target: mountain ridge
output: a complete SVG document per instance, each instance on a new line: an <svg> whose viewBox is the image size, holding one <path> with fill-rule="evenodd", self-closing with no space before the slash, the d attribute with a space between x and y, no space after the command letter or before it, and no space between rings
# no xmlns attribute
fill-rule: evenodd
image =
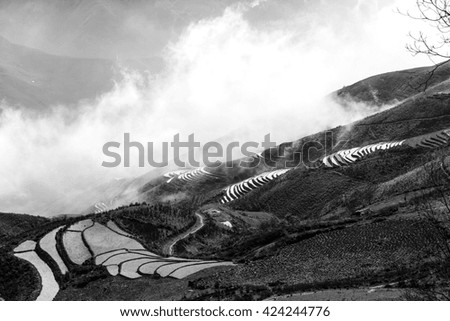
<svg viewBox="0 0 450 321"><path fill-rule="evenodd" d="M450 69L445 69L429 91L411 91L409 86L399 86L382 103L403 97L395 106L350 124L319 132L256 154L248 159L255 167L240 167L238 159L215 168L206 167L166 173L158 170L132 180L117 181L111 186L100 187L104 192L101 206L91 207L86 216L59 217L1 241L0 278L0 296L8 300L20 299L35 300L43 289L56 300L104 299L211 300L259 300L310 291L335 291L364 289L364 293L376 288L392 289L375 295L372 299L404 299L407 295L405 287L415 291L431 284L447 291L450 286L440 254L448 239L440 230L440 225L429 215L446 215L448 208L442 205L450 190L450 95L439 87L449 81ZM384 74L353 86L347 93L366 99L365 103L378 103L370 91L386 87ZM389 84L414 75L419 83L430 69L416 69L409 73L390 74ZM329 146L295 158L296 152L304 152L304 146L312 143ZM175 239L179 241L172 246L171 257L164 257L164 245ZM64 263L70 273L63 273L55 262ZM202 227L196 228L196 215L202 215ZM105 260L92 259L94 250L101 254ZM286 161L291 161L291 167L285 169ZM183 273L174 273L179 266ZM357 299L368 299L358 294ZM157 293L148 289L159 289Z"/></svg>

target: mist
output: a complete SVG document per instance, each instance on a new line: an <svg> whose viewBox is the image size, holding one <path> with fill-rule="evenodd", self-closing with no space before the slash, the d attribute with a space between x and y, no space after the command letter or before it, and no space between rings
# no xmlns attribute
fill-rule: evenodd
<svg viewBox="0 0 450 321"><path fill-rule="evenodd" d="M171 142L176 133L185 139L192 133L203 143L220 139L225 144L231 140L260 142L268 132L277 143L297 139L309 134L357 120L374 112L374 107L357 104L348 110L326 98L330 92L374 74L430 64L425 58L413 58L405 50L406 35L414 26L414 22L395 13L393 9L407 2L403 1L380 7L378 2L359 1L344 9L353 13L346 15L345 28L340 28L341 23L339 15L333 15L327 24L312 24L305 27L305 20L312 14L301 9L292 17L286 17L261 26L261 19L256 22L251 13L270 1L230 4L219 15L193 21L162 49L161 54L164 60L164 70L157 74L144 74L128 69L122 69L122 79L115 83L113 90L81 102L74 109L56 105L44 114L11 107L4 101L0 107L0 211L36 214L49 216L73 211L69 203L78 202L77 208L89 207L94 204L84 204L81 195L94 187L116 179L135 177L150 171L149 167L139 169L137 160L132 162L131 167L104 168L100 164L107 159L102 152L103 145L110 141L122 142L124 132L130 133L132 140L161 146L162 142ZM69 200L63 206L51 207L61 199Z"/></svg>

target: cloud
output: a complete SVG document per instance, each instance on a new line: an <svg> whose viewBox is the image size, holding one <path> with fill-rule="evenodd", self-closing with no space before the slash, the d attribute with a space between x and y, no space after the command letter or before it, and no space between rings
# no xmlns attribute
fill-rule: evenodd
<svg viewBox="0 0 450 321"><path fill-rule="evenodd" d="M179 132L184 139L191 133L204 142L222 137L261 141L268 132L278 143L352 121L374 111L369 107L360 105L356 108L344 109L324 97L333 90L375 73L409 67L414 63L403 50L403 32L393 32L392 27L397 21L390 9L384 8L374 13L361 24L360 16L355 12L353 31L340 32L337 21L304 29L301 11L291 20L265 28L259 27L248 20L247 13L263 6L265 1L256 6L230 6L218 17L204 19L191 24L164 50L165 70L160 74L148 77L125 69L123 80L117 83L113 90L90 101L80 102L78 108L70 110L55 106L53 112L42 115L32 114L3 105L0 120L0 210L52 215L93 205L80 196L95 187L115 178L136 176L150 170L137 168L137 161L132 162L133 168L106 169L100 166L105 157L102 153L102 145L109 141L122 142L124 132L130 133L133 140L143 142L154 142L157 147L164 141L170 141Z"/></svg>

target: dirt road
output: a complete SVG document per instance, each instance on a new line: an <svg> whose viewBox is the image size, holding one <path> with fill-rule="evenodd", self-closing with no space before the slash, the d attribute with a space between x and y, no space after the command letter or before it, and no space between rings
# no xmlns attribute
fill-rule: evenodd
<svg viewBox="0 0 450 321"><path fill-rule="evenodd" d="M196 233L199 230L204 226L204 219L202 215L197 212L195 213L196 217L196 221L195 223L190 229L183 233L171 239L165 244L163 245L162 252L165 255L169 255L167 256L173 255L173 248L176 243L192 234Z"/></svg>

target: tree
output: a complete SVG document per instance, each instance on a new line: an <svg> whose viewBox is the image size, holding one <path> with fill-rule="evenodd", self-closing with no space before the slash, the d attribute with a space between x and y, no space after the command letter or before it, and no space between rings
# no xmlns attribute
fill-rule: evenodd
<svg viewBox="0 0 450 321"><path fill-rule="evenodd" d="M424 54L430 57L437 57L446 59L450 59L450 0L416 0L417 13L406 12L406 15L414 19L426 22L437 32L437 36L430 38L430 35L422 31L415 35L411 33L412 43L406 45L406 47L413 55Z"/></svg>
<svg viewBox="0 0 450 321"><path fill-rule="evenodd" d="M417 20L425 21L436 33L430 37L430 35L422 31L417 34L409 33L412 42L406 45L407 50L414 55L422 54L427 55L434 63L433 58L448 59L443 62L435 63L433 67L428 73L427 77L417 86L413 88L417 90L423 87L423 91L427 90L431 81L437 70L443 65L449 62L450 54L450 0L416 0L417 11L413 13L409 11L405 13L400 10L398 12L411 18Z"/></svg>
<svg viewBox="0 0 450 321"><path fill-rule="evenodd" d="M433 261L434 265L433 272L435 278L431 278L423 283L417 283L415 290L409 290L406 294L406 298L412 300L450 300L450 288L448 282L442 283L442 280L450 280L450 177L450 172L449 170L450 160L448 147L435 152L432 156L434 160L426 162L423 166L422 175L418 178L424 185L432 188L435 192L429 195L424 195L422 200L417 205L417 210L433 228L434 235L430 241L433 247Z"/></svg>

